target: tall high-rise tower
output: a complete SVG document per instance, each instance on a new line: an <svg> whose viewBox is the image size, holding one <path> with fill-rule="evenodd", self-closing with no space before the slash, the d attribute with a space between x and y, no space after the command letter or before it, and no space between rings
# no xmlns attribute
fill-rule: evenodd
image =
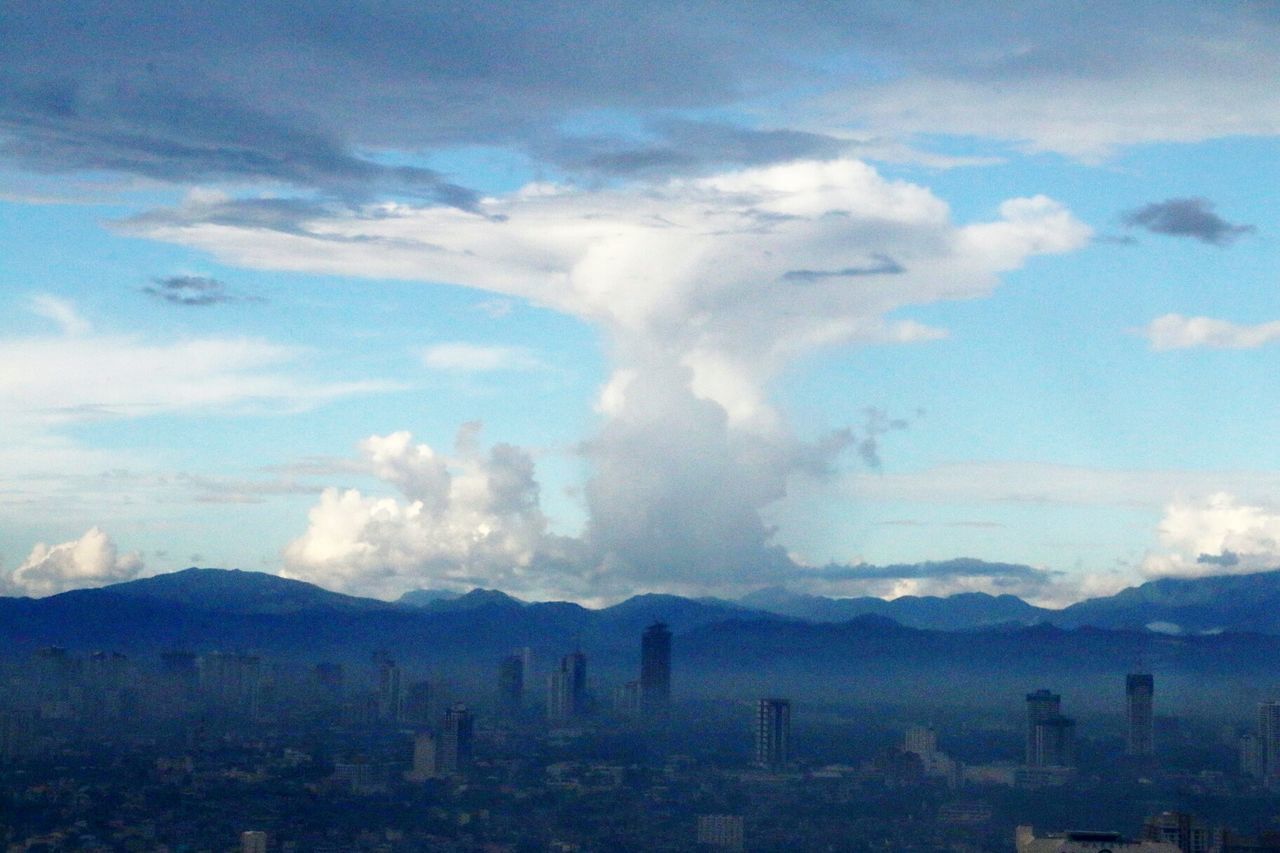
<svg viewBox="0 0 1280 853"><path fill-rule="evenodd" d="M641 643L641 668L640 679L641 703L645 713L655 713L667 708L670 698L671 648L671 633L665 623L657 621L644 631Z"/></svg>
<svg viewBox="0 0 1280 853"><path fill-rule="evenodd" d="M386 653L380 653L377 659L379 668L378 705L379 716L386 721L397 722L401 720L403 712L402 671Z"/></svg>
<svg viewBox="0 0 1280 853"><path fill-rule="evenodd" d="M562 661L562 667L570 674L570 691L572 698L573 714L580 715L587 711L587 659L584 653L579 650L575 650Z"/></svg>
<svg viewBox="0 0 1280 853"><path fill-rule="evenodd" d="M465 704L458 703L452 706L445 713L442 727L437 764L442 773L450 775L459 774L469 765L472 751L473 725L473 716Z"/></svg>
<svg viewBox="0 0 1280 853"><path fill-rule="evenodd" d="M789 700L777 698L763 698L758 701L755 737L755 763L759 766L775 770L780 769L790 761L790 731L791 709Z"/></svg>
<svg viewBox="0 0 1280 853"><path fill-rule="evenodd" d="M549 720L562 722L574 717L580 716L586 712L586 656L579 650L562 658L560 667L548 677L547 714Z"/></svg>
<svg viewBox="0 0 1280 853"><path fill-rule="evenodd" d="M1074 765L1074 745L1075 721L1061 715L1061 696L1044 689L1026 695L1027 716L1026 765L1033 767L1059 766L1068 767Z"/></svg>
<svg viewBox="0 0 1280 853"><path fill-rule="evenodd" d="M1280 702L1270 701L1258 704L1258 735L1263 776L1269 785L1280 780Z"/></svg>
<svg viewBox="0 0 1280 853"><path fill-rule="evenodd" d="M1153 706L1154 680L1152 674L1136 673L1126 676L1127 754L1133 756L1149 756L1154 753L1153 738Z"/></svg>
<svg viewBox="0 0 1280 853"><path fill-rule="evenodd" d="M1034 749L1029 765L1035 767L1072 767L1075 762L1075 720L1060 715L1056 715L1036 722Z"/></svg>
<svg viewBox="0 0 1280 853"><path fill-rule="evenodd" d="M526 676L523 657L518 654L512 654L500 660L498 677L499 685L499 704L502 711L509 716L517 715L520 711L523 701Z"/></svg>

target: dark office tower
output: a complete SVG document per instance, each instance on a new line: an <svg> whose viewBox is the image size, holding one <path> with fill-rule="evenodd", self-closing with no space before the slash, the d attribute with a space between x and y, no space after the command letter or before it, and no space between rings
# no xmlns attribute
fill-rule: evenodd
<svg viewBox="0 0 1280 853"><path fill-rule="evenodd" d="M1153 706L1154 680L1152 674L1129 674L1126 678L1127 746L1127 754L1131 756L1149 756L1153 754Z"/></svg>
<svg viewBox="0 0 1280 853"><path fill-rule="evenodd" d="M471 761L473 726L473 717L466 705L458 703L452 706L445 713L442 726L438 764L441 772L450 775L456 775L464 771Z"/></svg>
<svg viewBox="0 0 1280 853"><path fill-rule="evenodd" d="M641 668L640 683L642 707L646 713L654 713L664 710L670 702L671 647L671 634L666 624L659 621L647 628L643 633L641 647Z"/></svg>
<svg viewBox="0 0 1280 853"><path fill-rule="evenodd" d="M1030 766L1041 766L1037 758L1037 725L1044 720L1060 716L1061 696L1046 689L1041 689L1026 695L1027 717L1027 726L1025 755L1026 764Z"/></svg>
<svg viewBox="0 0 1280 853"><path fill-rule="evenodd" d="M512 654L500 660L498 676L499 705L503 713L509 716L518 715L522 706L525 681L524 662L522 656Z"/></svg>
<svg viewBox="0 0 1280 853"><path fill-rule="evenodd" d="M790 727L791 709L789 700L776 698L765 698L758 701L755 737L755 763L759 766L773 770L779 770L790 761Z"/></svg>
<svg viewBox="0 0 1280 853"><path fill-rule="evenodd" d="M412 725L420 727L429 727L433 719L432 712L432 692L430 682L426 681L417 681L410 684L406 692L403 708L403 721Z"/></svg>
<svg viewBox="0 0 1280 853"><path fill-rule="evenodd" d="M1263 776L1269 786L1280 782L1280 702L1269 701L1258 704L1258 733L1259 747Z"/></svg>
<svg viewBox="0 0 1280 853"><path fill-rule="evenodd" d="M1028 764L1035 767L1074 767L1075 720L1058 715L1038 721L1035 726L1033 755Z"/></svg>
<svg viewBox="0 0 1280 853"><path fill-rule="evenodd" d="M378 698L379 716L384 720L390 722L398 722L402 719L403 709L402 672L395 662L389 658L383 657L379 662L379 685Z"/></svg>
<svg viewBox="0 0 1280 853"><path fill-rule="evenodd" d="M344 686L344 671L341 664L330 662L323 662L316 664L313 673L316 684L327 693L334 696L340 696Z"/></svg>
<svg viewBox="0 0 1280 853"><path fill-rule="evenodd" d="M570 674L570 689L572 705L572 711L574 715L581 715L587 712L587 660L585 654L580 651L575 651L564 659L561 666Z"/></svg>
<svg viewBox="0 0 1280 853"><path fill-rule="evenodd" d="M559 669L548 676L547 713L548 719L554 722L563 722L586 713L586 656L579 651L563 657Z"/></svg>

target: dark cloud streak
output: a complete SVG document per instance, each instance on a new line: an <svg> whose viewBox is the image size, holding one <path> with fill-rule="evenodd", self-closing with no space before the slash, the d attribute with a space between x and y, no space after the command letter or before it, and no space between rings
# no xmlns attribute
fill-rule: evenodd
<svg viewBox="0 0 1280 853"><path fill-rule="evenodd" d="M925 579L931 580L955 578L985 578L1022 581L1038 585L1050 583L1060 572L1038 569L1027 565L989 562L967 557L947 561L877 566L869 564L845 565L833 564L822 568L797 570L796 579L831 581L835 582Z"/></svg>
<svg viewBox="0 0 1280 853"><path fill-rule="evenodd" d="M643 142L627 136L566 136L543 142L534 148L539 155L572 171L619 177L697 173L715 167L764 165L777 162L804 159L831 159L847 153L858 144L826 135L784 129L756 130L723 123L668 119L653 124L650 128L653 139Z"/></svg>
<svg viewBox="0 0 1280 853"><path fill-rule="evenodd" d="M1214 204L1205 198L1174 198L1159 202L1154 202L1124 214L1123 221L1128 227L1139 227L1154 233L1177 237L1187 237L1218 246L1227 246L1243 235L1255 231L1254 226L1230 223L1213 212Z"/></svg>
<svg viewBox="0 0 1280 853"><path fill-rule="evenodd" d="M182 306L205 306L228 303L262 301L258 298L244 296L231 292L223 282L209 277L185 275L154 278L151 284L143 288L143 292L170 304Z"/></svg>
<svg viewBox="0 0 1280 853"><path fill-rule="evenodd" d="M896 260L886 254L878 253L871 256L870 262L864 265L833 270L811 270L803 269L789 271L783 275L783 280L805 283L832 278L839 278L902 274L907 270Z"/></svg>

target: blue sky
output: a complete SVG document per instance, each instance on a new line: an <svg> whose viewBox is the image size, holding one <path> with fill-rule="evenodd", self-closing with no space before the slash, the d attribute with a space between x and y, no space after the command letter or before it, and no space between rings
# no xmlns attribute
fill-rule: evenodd
<svg viewBox="0 0 1280 853"><path fill-rule="evenodd" d="M769 584L839 596L1008 592L1056 605L1160 576L1263 570L1280 564L1280 448L1273 439L1280 312L1272 187L1280 181L1280 19L1263 4L1129 4L1122 9L1035 3L825 6L698 3L673 12L623 1L604 5L471 3L465 16L437 4L144 4L125 17L111 3L13 4L0 54L0 576L6 593L42 595L200 564L263 570L389 599L411 588L496 586L522 596L601 602L648 590L735 595ZM904 569L861 579L859 564Z"/></svg>

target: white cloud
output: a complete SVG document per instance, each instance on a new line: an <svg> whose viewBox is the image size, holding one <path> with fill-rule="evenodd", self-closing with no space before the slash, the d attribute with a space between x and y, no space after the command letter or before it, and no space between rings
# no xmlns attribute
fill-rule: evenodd
<svg viewBox="0 0 1280 853"><path fill-rule="evenodd" d="M1206 317L1188 317L1172 313L1156 318L1143 331L1153 350L1160 351L1201 347L1216 349L1250 349L1262 346L1280 339L1280 320L1253 325L1242 325L1223 320Z"/></svg>
<svg viewBox="0 0 1280 853"><path fill-rule="evenodd" d="M536 370L544 366L540 359L526 348L508 346L482 345L464 342L448 342L430 346L423 350L422 357L424 365L434 370L469 373Z"/></svg>
<svg viewBox="0 0 1280 853"><path fill-rule="evenodd" d="M10 439L21 434L34 443L60 424L112 417L134 417L192 411L230 410L236 407L294 411L346 395L398 389L404 386L384 381L318 382L299 377L296 365L305 361L307 350L249 338L194 338L169 342L143 341L140 336L94 333L69 301L41 296L34 305L42 315L57 318L65 334L0 338L0 434Z"/></svg>
<svg viewBox="0 0 1280 853"><path fill-rule="evenodd" d="M598 401L609 420L583 451L592 471L585 492L591 517L585 541L598 590L645 584L673 589L774 577L788 565L760 511L785 495L791 477L823 473L856 438L847 429L810 443L798 439L767 398L768 381L795 359L819 349L856 343L917 343L945 338L945 331L893 315L913 306L986 296L998 285L999 275L1040 254L1067 252L1088 242L1091 231L1059 204L1043 196L1005 201L994 221L955 225L946 204L921 185L886 179L862 161L801 161L647 186L576 189L544 184L481 201L481 216L451 208L385 204L355 214L312 212L287 228L271 229L249 220L239 227L234 202L193 196L181 210L150 214L129 225L156 238L207 249L227 262L259 267L453 283L523 299L581 318L607 333L615 368ZM289 547L290 566L325 572L343 585L366 581L387 588L396 578L451 554L466 571L498 571L493 553L503 553L508 565L533 565L537 549L525 535L483 556L456 546L464 526L434 516L424 495L406 506L335 491L313 512L312 531ZM511 353L466 347L434 353L438 364L493 368L511 361ZM454 494L454 481L443 518L467 504Z"/></svg>
<svg viewBox="0 0 1280 853"><path fill-rule="evenodd" d="M329 381L308 377L311 351L248 338L206 337L166 341L92 330L69 301L56 300L43 306L66 320L63 334L0 337L0 503L11 516L18 512L38 525L53 507L65 512L75 506L83 523L103 521L102 506L119 511L139 496L140 481L103 481L101 474L125 469L152 474L150 490L160 477L154 450L126 445L107 449L90 446L70 428L77 424L106 419L127 419L161 415L275 413L305 410L342 397L404 387L380 380Z"/></svg>
<svg viewBox="0 0 1280 853"><path fill-rule="evenodd" d="M1162 552L1148 554L1141 566L1147 576L1197 576L1254 572L1280 567L1280 510L1266 504L1245 502L1230 493L1219 492L1199 500L1180 498L1168 504L1158 529Z"/></svg>
<svg viewBox="0 0 1280 853"><path fill-rule="evenodd" d="M863 162L846 160L786 164L648 186L579 190L543 184L480 202L484 217L450 208L381 204L359 214L320 213L276 231L248 220L240 227L226 201L191 198L181 210L142 217L128 226L152 237L205 249L230 263L255 267L445 282L530 300L601 326L612 336L620 368L633 368L663 355L673 362L714 365L717 375L738 377L731 383L702 381L701 389L743 421L760 408L758 388L782 366L813 349L857 342L916 341L944 334L888 315L915 305L985 296L998 284L997 276L1038 254L1068 251L1086 243L1091 231L1057 203L1043 197L1007 200L995 221L959 226L950 221L947 205L922 186L885 179Z"/></svg>
<svg viewBox="0 0 1280 853"><path fill-rule="evenodd" d="M546 533L547 522L540 508L532 459L521 449L499 444L483 454L475 443L478 425L470 424L461 430L455 455L446 460L424 444L414 445L408 432L369 437L359 445L374 474L398 489L404 498L368 496L356 490L327 489L309 513L309 529L285 548L285 574L330 588L391 597L409 589L425 586L499 584L510 591L547 591L550 578L531 569L559 558L560 541Z"/></svg>
<svg viewBox="0 0 1280 853"><path fill-rule="evenodd" d="M138 576L143 569L143 562L137 551L120 555L110 536L97 527L93 527L77 540L50 546L44 543L37 544L26 559L7 579L7 587L12 593L41 597L77 588L94 587L129 580Z"/></svg>
<svg viewBox="0 0 1280 853"><path fill-rule="evenodd" d="M95 334L72 337L13 337L0 339L0 415L8 421L48 425L116 416L137 417L164 413L225 408L234 406L300 409L346 395L400 387L382 381L314 382L292 375L287 369L304 357L304 350L247 338L197 338L168 343L145 342L133 336Z"/></svg>
<svg viewBox="0 0 1280 853"><path fill-rule="evenodd" d="M71 336L85 334L91 329L91 325L79 314L71 301L47 294L41 294L32 297L30 301L31 310L37 315L53 321L57 324L63 333Z"/></svg>

